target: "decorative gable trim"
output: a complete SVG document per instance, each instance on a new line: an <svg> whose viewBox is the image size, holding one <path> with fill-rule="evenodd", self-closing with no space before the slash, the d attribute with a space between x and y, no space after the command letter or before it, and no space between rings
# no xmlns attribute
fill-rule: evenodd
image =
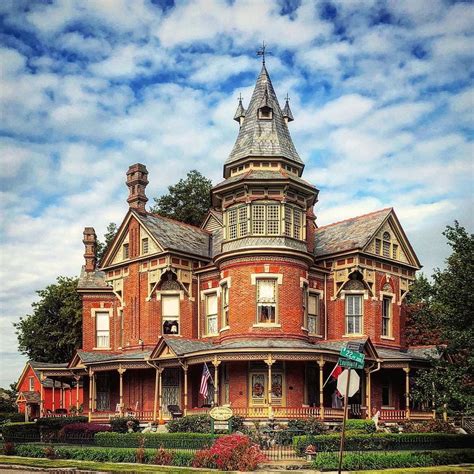
<svg viewBox="0 0 474 474"><path fill-rule="evenodd" d="M173 350L167 343L166 338L165 340L161 335L161 339L155 347L150 355L149 359L153 360L168 359L172 359L172 358L176 359L178 356Z"/></svg>

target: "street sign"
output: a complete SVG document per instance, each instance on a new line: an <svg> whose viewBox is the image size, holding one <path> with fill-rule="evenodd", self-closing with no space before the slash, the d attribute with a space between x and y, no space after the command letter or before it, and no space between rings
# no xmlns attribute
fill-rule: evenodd
<svg viewBox="0 0 474 474"><path fill-rule="evenodd" d="M347 342L346 347L346 348L355 352L358 352L363 353L364 349L364 343L352 341L349 342Z"/></svg>
<svg viewBox="0 0 474 474"><path fill-rule="evenodd" d="M346 391L347 381L349 376L349 372L351 372L350 377L349 384L347 392L347 397L351 397L359 390L360 386L360 378L356 371L345 369L339 376L337 380L337 389L342 396L346 396Z"/></svg>
<svg viewBox="0 0 474 474"><path fill-rule="evenodd" d="M360 363L364 363L365 355L361 353L357 352L351 350L346 347L342 347L340 351L340 355L348 359L356 361Z"/></svg>
<svg viewBox="0 0 474 474"><path fill-rule="evenodd" d="M361 363L356 361L340 358L338 360L338 365L342 367L350 368L355 369L363 369L365 363Z"/></svg>

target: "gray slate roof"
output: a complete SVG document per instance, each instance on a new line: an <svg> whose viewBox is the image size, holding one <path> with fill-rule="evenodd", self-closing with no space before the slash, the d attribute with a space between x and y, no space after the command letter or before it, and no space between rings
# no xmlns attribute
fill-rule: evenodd
<svg viewBox="0 0 474 474"><path fill-rule="evenodd" d="M217 189L224 186L242 181L253 180L257 181L264 180L268 181L275 180L290 180L303 185L308 186L314 187L313 185L301 178L297 176L291 174L285 173L282 169L274 170L260 170L252 169L248 171L228 178L222 181L216 185L213 189Z"/></svg>
<svg viewBox="0 0 474 474"><path fill-rule="evenodd" d="M372 213L352 218L336 223L321 227L316 230L315 243L315 256L319 257L339 252L362 248L367 245L371 238L383 222L392 211L392 208L386 208Z"/></svg>
<svg viewBox="0 0 474 474"><path fill-rule="evenodd" d="M118 354L107 354L95 352L89 352L78 350L77 353L82 361L86 364L91 363L104 362L108 362L126 360L144 360L152 353L149 350L145 351L126 352Z"/></svg>
<svg viewBox="0 0 474 474"><path fill-rule="evenodd" d="M207 258L210 258L210 233L198 227L193 226L156 214L146 213L148 214L141 214L135 213L136 217L152 234L155 239L167 250L175 250L184 252Z"/></svg>
<svg viewBox="0 0 474 474"><path fill-rule="evenodd" d="M111 287L106 283L105 278L105 272L97 270L93 272L86 272L84 266L82 266L78 284L78 289L111 289Z"/></svg>
<svg viewBox="0 0 474 474"><path fill-rule="evenodd" d="M245 112L245 118L233 149L225 164L227 165L235 161L248 156L282 156L301 164L303 163L296 150L292 141L288 128L286 124L268 73L264 64L257 80L255 88L247 110ZM273 118L270 120L259 120L257 116L258 109L266 103L273 109Z"/></svg>
<svg viewBox="0 0 474 474"><path fill-rule="evenodd" d="M214 348L217 346L211 343L195 340L181 338L177 338L165 337L166 344L173 350L177 356L180 356L191 353Z"/></svg>
<svg viewBox="0 0 474 474"><path fill-rule="evenodd" d="M40 380L40 376L39 369L43 368L44 369L59 369L68 367L68 363L52 363L33 361L28 361L38 379ZM46 388L53 388L53 379L47 378L40 383ZM61 382L56 380L54 384L56 388L61 388ZM63 383L63 388L69 388L69 384Z"/></svg>

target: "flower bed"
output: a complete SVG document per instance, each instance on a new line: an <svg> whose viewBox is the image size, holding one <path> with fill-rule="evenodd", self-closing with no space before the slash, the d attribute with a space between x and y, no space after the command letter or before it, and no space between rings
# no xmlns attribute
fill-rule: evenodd
<svg viewBox="0 0 474 474"><path fill-rule="evenodd" d="M97 446L106 447L121 447L125 448L138 447L142 445L147 448L156 448L177 449L196 450L211 446L217 437L216 435L197 433L126 433L126 434L110 432L95 433L94 439Z"/></svg>
<svg viewBox="0 0 474 474"><path fill-rule="evenodd" d="M385 433L363 434L351 432L346 435L345 448L348 451L396 450L437 449L460 448L468 448L474 445L474 435L451 434L435 433L415 433L401 434ZM316 447L317 452L338 451L340 442L340 434L329 434L331 435L307 436L297 436L293 438L293 445L296 451L299 455L303 455L307 446L312 445Z"/></svg>
<svg viewBox="0 0 474 474"><path fill-rule="evenodd" d="M474 449L466 449L464 450L432 451L410 452L391 452L387 453L379 452L369 452L363 453L351 452L345 453L343 458L342 469L347 470L355 470L416 467L436 466L450 464L469 463L474 462ZM313 462L314 469L326 471L338 469L338 453L332 452L323 452L318 454Z"/></svg>

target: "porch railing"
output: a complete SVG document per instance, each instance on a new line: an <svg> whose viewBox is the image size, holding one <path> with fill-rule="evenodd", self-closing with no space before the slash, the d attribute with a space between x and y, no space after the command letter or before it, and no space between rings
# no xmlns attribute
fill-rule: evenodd
<svg viewBox="0 0 474 474"><path fill-rule="evenodd" d="M408 419L419 421L432 419L436 416L433 411L424 411L426 412L418 411L408 411L404 409L403 410L387 409L381 409L380 412L380 421L394 421L392 422L400 421L404 421Z"/></svg>

